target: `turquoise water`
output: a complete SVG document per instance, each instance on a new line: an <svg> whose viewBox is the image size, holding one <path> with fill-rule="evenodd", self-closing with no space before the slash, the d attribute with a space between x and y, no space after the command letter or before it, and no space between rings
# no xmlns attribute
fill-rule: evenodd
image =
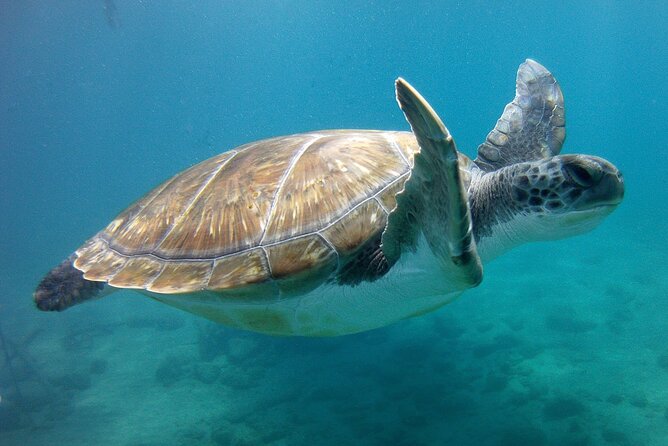
<svg viewBox="0 0 668 446"><path fill-rule="evenodd" d="M0 445L161 445L165 444L258 445L631 445L668 445L668 249L665 74L668 70L667 2L352 2L302 1L3 1L0 7L0 207L3 222L0 234ZM265 137L323 128L408 129L393 97L393 79L402 75L419 88L444 118L462 151L472 156L513 94L516 67L529 56L551 69L565 91L568 135L563 153L588 153L608 158L624 172L627 191L624 203L594 232L567 240L522 246L486 266L484 283L438 312L358 335L329 339L272 338L228 329L127 292L57 314L38 312L30 297L41 276L148 189L186 167L239 144Z"/></svg>

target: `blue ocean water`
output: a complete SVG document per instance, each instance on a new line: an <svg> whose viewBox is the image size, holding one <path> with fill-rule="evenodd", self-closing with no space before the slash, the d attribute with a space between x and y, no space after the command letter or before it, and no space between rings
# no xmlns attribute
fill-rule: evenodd
<svg viewBox="0 0 668 446"><path fill-rule="evenodd" d="M664 2L560 2L286 1L66 0L58 1L0 1L0 253L0 445L159 445L168 444L257 445L367 444L378 445L668 445L668 242L665 137L668 132L665 74L668 70L668 4ZM461 149L471 157L513 95L516 67L529 56L553 71L565 93L568 137L563 152L597 154L615 163L626 176L626 201L594 232L567 240L522 246L486 266L483 284L435 313L363 334L330 339L274 338L225 328L126 291L58 314L37 312L30 296L41 277L136 198L182 169L239 144L266 137L324 128L409 129L394 99L393 80L402 75L421 90L443 117Z"/></svg>

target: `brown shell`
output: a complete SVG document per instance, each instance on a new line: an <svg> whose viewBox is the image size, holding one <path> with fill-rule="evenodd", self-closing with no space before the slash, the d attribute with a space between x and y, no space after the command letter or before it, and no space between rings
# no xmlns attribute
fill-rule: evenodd
<svg viewBox="0 0 668 446"><path fill-rule="evenodd" d="M291 287L312 277L322 278L338 268L342 258L353 254L357 248L384 229L389 212L396 206L395 195L402 189L418 147L412 133L369 131L328 131L275 138L249 144L211 158L188 169L159 186L119 215L105 228L79 249L74 264L89 280L104 281L115 287L144 289L159 293L181 293L202 290L229 290L268 281L291 282Z"/></svg>

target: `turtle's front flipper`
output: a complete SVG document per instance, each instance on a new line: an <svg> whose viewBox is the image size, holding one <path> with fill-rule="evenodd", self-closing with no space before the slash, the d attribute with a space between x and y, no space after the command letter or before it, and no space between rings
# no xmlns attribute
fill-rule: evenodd
<svg viewBox="0 0 668 446"><path fill-rule="evenodd" d="M506 106L494 129L489 133L484 143L479 146L475 163L484 171L493 171L505 166L525 161L542 159L559 154L565 138L565 129L564 100L559 84L550 72L545 67L528 58L518 69L516 81L516 95L513 101Z"/></svg>
<svg viewBox="0 0 668 446"><path fill-rule="evenodd" d="M94 297L98 297L105 286L104 282L91 281L84 278L83 273L73 266L73 261L77 258L74 254L63 261L46 275L39 284L33 295L36 306L41 310L46 311L61 311L71 306L90 299Z"/></svg>
<svg viewBox="0 0 668 446"><path fill-rule="evenodd" d="M439 117L419 93L404 80L400 78L396 82L397 99L410 125L420 147L420 153L415 155L413 168L402 192L397 195L397 206L390 215L382 241L383 250L390 264L394 263L405 249L411 249L416 243L418 234L421 230L429 246L436 257L440 259L448 280L455 282L464 288L477 285L482 280L482 268L472 233L472 226L466 191L460 177L458 155L453 139Z"/></svg>

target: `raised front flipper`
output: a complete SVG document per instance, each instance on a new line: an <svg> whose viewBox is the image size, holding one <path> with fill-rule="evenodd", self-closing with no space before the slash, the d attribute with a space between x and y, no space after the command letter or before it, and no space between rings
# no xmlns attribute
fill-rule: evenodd
<svg viewBox="0 0 668 446"><path fill-rule="evenodd" d="M460 177L458 154L453 139L439 117L419 93L404 80L400 78L396 82L397 99L411 127L420 147L420 152L414 156L414 166L402 192L397 195L397 206L389 216L387 226L382 239L382 248L390 264L396 263L402 251L414 249L421 231L435 256L439 259L445 274L444 279L463 288L477 285L482 280L482 268L472 233L472 225L466 192Z"/></svg>
<svg viewBox="0 0 668 446"><path fill-rule="evenodd" d="M484 171L492 171L504 166L526 161L542 159L559 154L565 138L565 122L563 97L559 84L547 69L531 59L527 59L518 69L516 81L516 95L513 101L506 106L494 129L488 135L485 142L478 147L478 155L474 162Z"/></svg>

